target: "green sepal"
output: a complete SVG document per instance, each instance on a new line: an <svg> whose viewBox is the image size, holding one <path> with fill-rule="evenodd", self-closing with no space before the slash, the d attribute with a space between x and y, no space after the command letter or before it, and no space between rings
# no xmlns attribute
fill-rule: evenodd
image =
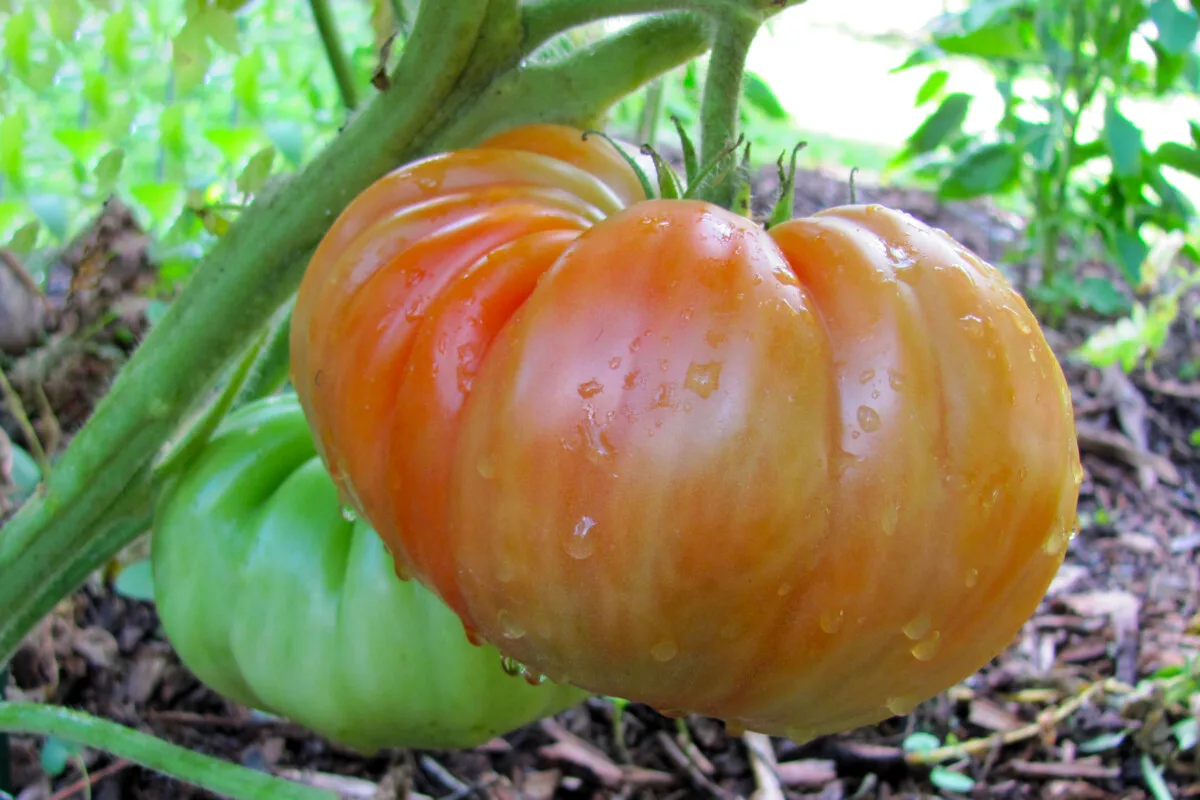
<svg viewBox="0 0 1200 800"><path fill-rule="evenodd" d="M689 198L699 197L704 190L711 186L717 185L724 181L733 167L730 163L730 156L742 147L745 139L744 135L739 135L738 139L719 154L711 163L701 166L695 180L690 183L684 197Z"/></svg>
<svg viewBox="0 0 1200 800"><path fill-rule="evenodd" d="M752 193L750 159L751 144L747 142L740 162L735 171L735 185L733 197L733 206L732 210L736 213L746 217L751 217L751 203Z"/></svg>
<svg viewBox="0 0 1200 800"><path fill-rule="evenodd" d="M655 149L649 145L644 145L641 149L641 154L649 156L652 160L656 170L660 192L659 196L663 199L678 199L683 196L684 190L675 171Z"/></svg>
<svg viewBox="0 0 1200 800"><path fill-rule="evenodd" d="M632 169L638 178L645 194L648 199L656 198L652 183L646 173L637 162L608 135L601 131L591 129L586 131L581 135L585 141L589 135L596 135L601 137L610 144Z"/></svg>
<svg viewBox="0 0 1200 800"><path fill-rule="evenodd" d="M767 224L767 229L791 219L794 207L796 162L799 152L807 146L807 142L799 142L792 151L789 167L785 170L784 164L784 154L781 154L777 162L780 184L780 194Z"/></svg>
<svg viewBox="0 0 1200 800"><path fill-rule="evenodd" d="M699 166L695 147L678 116L672 115L671 120L675 127L679 136L685 167L686 179L689 186L695 182Z"/></svg>

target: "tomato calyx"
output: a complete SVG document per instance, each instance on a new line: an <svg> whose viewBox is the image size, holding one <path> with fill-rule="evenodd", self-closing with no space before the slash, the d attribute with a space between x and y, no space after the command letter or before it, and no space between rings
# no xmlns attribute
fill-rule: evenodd
<svg viewBox="0 0 1200 800"><path fill-rule="evenodd" d="M768 229L774 226L789 221L792 217L794 205L796 167L798 154L807 146L807 142L801 141L793 148L788 166L785 171L784 160L785 154L781 153L777 163L780 186L779 196L765 226Z"/></svg>

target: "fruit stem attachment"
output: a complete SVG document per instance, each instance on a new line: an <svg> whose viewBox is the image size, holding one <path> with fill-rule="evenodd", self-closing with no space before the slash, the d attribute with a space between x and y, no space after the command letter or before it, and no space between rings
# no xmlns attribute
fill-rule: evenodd
<svg viewBox="0 0 1200 800"><path fill-rule="evenodd" d="M701 163L711 163L720 157L737 138L743 78L747 54L761 24L761 16L732 11L719 15L714 43L709 61L701 109ZM729 209L737 190L733 181L722 180L708 185L702 198Z"/></svg>
<svg viewBox="0 0 1200 800"><path fill-rule="evenodd" d="M336 800L335 794L275 777L183 748L110 721L64 708L34 703L0 703L0 732L32 733L50 736L104 751L218 794L242 800Z"/></svg>

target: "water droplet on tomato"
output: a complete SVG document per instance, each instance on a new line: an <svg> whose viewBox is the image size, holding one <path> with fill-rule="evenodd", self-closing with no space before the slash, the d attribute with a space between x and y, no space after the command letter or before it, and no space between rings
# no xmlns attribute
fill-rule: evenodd
<svg viewBox="0 0 1200 800"><path fill-rule="evenodd" d="M631 390L641 385L644 381L640 374L640 370L635 369L625 375L623 385L626 390Z"/></svg>
<svg viewBox="0 0 1200 800"><path fill-rule="evenodd" d="M966 333L972 337L979 338L983 336L985 332L985 324L982 318L976 315L967 315L960 318L960 324Z"/></svg>
<svg viewBox="0 0 1200 800"><path fill-rule="evenodd" d="M719 362L712 362L701 364L692 361L687 369L684 387L702 398L707 398L715 391L719 389L719 379L723 364Z"/></svg>
<svg viewBox="0 0 1200 800"><path fill-rule="evenodd" d="M932 626L932 621L929 613L922 613L910 620L903 628L904 635L909 639L914 641L919 640L929 632Z"/></svg>
<svg viewBox="0 0 1200 800"><path fill-rule="evenodd" d="M435 179L431 177L422 177L417 179L417 183L422 189L429 190L434 190L438 188L439 182Z"/></svg>
<svg viewBox="0 0 1200 800"><path fill-rule="evenodd" d="M508 610L501 610L498 615L498 621L505 638L512 639L521 639L526 633L524 627L520 625Z"/></svg>
<svg viewBox="0 0 1200 800"><path fill-rule="evenodd" d="M577 389L579 395L583 398L590 398L603 391L604 385L593 379L580 384Z"/></svg>
<svg viewBox="0 0 1200 800"><path fill-rule="evenodd" d="M348 505L342 505L340 508L341 517L347 522L352 523L356 522L358 518L356 513L352 507Z"/></svg>
<svg viewBox="0 0 1200 800"><path fill-rule="evenodd" d="M859 424L863 431L868 433L873 432L879 429L881 425L881 418L876 410L868 406L863 405L858 408L857 415Z"/></svg>
<svg viewBox="0 0 1200 800"><path fill-rule="evenodd" d="M898 371L890 368L887 373L890 387L895 391L900 391L904 382L904 376Z"/></svg>
<svg viewBox="0 0 1200 800"><path fill-rule="evenodd" d="M657 662L668 662L676 657L678 650L676 643L670 639L663 639L652 646L651 651L651 655Z"/></svg>
<svg viewBox="0 0 1200 800"><path fill-rule="evenodd" d="M979 576L979 570L972 568L967 573L964 583L967 588L973 588L978 584Z"/></svg>
<svg viewBox="0 0 1200 800"><path fill-rule="evenodd" d="M669 369L669 361L666 359L659 359L659 365L660 371L666 373Z"/></svg>
<svg viewBox="0 0 1200 800"><path fill-rule="evenodd" d="M1076 460L1072 465L1072 471L1074 483L1077 488L1081 485L1085 475L1083 467L1080 461Z"/></svg>
<svg viewBox="0 0 1200 800"><path fill-rule="evenodd" d="M583 516L576 525L571 536L564 546L566 553L572 558L579 560L587 559L594 553L596 544L591 532L596 525L595 520L588 516Z"/></svg>
<svg viewBox="0 0 1200 800"><path fill-rule="evenodd" d="M487 480L492 480L495 476L495 465L494 458L489 455L480 455L476 461L477 470L480 476Z"/></svg>
<svg viewBox="0 0 1200 800"><path fill-rule="evenodd" d="M785 729L785 737L797 745L804 745L814 740L817 736L816 729L802 726L792 726Z"/></svg>
<svg viewBox="0 0 1200 800"><path fill-rule="evenodd" d="M843 476L847 470L862 461L861 457L841 449L836 449L830 456L830 464L834 476L839 478Z"/></svg>
<svg viewBox="0 0 1200 800"><path fill-rule="evenodd" d="M784 582L778 587L777 594L781 597L788 595L793 589L792 584L788 582Z"/></svg>
<svg viewBox="0 0 1200 800"><path fill-rule="evenodd" d="M501 667L506 674L513 677L521 676L527 671L525 666L517 660L508 656L501 656L500 663Z"/></svg>
<svg viewBox="0 0 1200 800"><path fill-rule="evenodd" d="M681 313L682 319L687 320L691 320L694 314L694 309L689 307L684 309Z"/></svg>
<svg viewBox="0 0 1200 800"><path fill-rule="evenodd" d="M609 362L608 367L614 370L620 368L623 359L619 356L614 356Z"/></svg>
<svg viewBox="0 0 1200 800"><path fill-rule="evenodd" d="M1043 545L1044 551L1051 556L1058 556L1065 552L1069 544L1071 537L1071 533L1070 529L1064 528L1063 529L1053 532L1047 537Z"/></svg>
<svg viewBox="0 0 1200 800"><path fill-rule="evenodd" d="M705 337L707 344L715 349L727 341L727 334L714 330L708 330Z"/></svg>
<svg viewBox="0 0 1200 800"><path fill-rule="evenodd" d="M532 686L540 686L547 680L547 676L527 670L522 673L522 676L526 683Z"/></svg>
<svg viewBox="0 0 1200 800"><path fill-rule="evenodd" d="M874 369L866 369L860 373L859 380L860 383L865 384L873 380L876 374Z"/></svg>
<svg viewBox="0 0 1200 800"><path fill-rule="evenodd" d="M844 622L844 609L827 609L821 613L819 620L820 629L828 634L834 634L840 631Z"/></svg>
<svg viewBox="0 0 1200 800"><path fill-rule="evenodd" d="M918 642L911 650L913 657L920 661L928 661L934 658L940 647L940 632L933 631Z"/></svg>
<svg viewBox="0 0 1200 800"><path fill-rule="evenodd" d="M886 707L888 711L897 716L905 716L912 712L920 702L912 695L901 695L890 698L886 701Z"/></svg>
<svg viewBox="0 0 1200 800"><path fill-rule="evenodd" d="M1031 347L1029 351L1029 356L1031 363L1037 363L1037 357L1036 348Z"/></svg>

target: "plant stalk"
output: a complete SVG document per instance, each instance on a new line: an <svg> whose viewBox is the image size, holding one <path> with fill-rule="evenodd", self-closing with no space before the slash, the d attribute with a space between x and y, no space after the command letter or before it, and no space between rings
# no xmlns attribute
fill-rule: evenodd
<svg viewBox="0 0 1200 800"><path fill-rule="evenodd" d="M51 736L112 754L212 792L242 800L336 800L336 794L281 779L174 745L147 734L104 719L63 708L31 703L9 703L0 701L0 731L30 733Z"/></svg>
<svg viewBox="0 0 1200 800"><path fill-rule="evenodd" d="M749 49L761 25L762 18L740 13L728 13L719 22L708 68L701 109L701 164L713 164L737 139L745 62ZM736 181L728 177L710 185L704 192L704 199L729 209L737 191Z"/></svg>
<svg viewBox="0 0 1200 800"><path fill-rule="evenodd" d="M327 0L310 0L310 5L316 26L333 73L343 104L348 111L352 111L359 105L352 68L343 46L334 16Z"/></svg>

